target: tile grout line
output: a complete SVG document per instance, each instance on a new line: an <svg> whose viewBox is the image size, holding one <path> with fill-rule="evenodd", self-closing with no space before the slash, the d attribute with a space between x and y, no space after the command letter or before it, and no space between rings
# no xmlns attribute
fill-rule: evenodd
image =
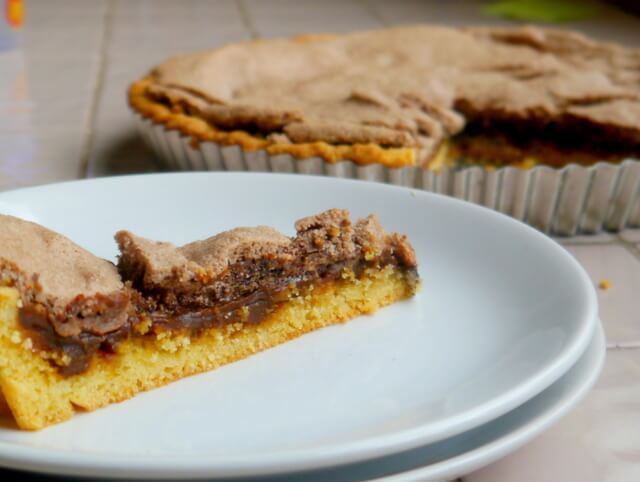
<svg viewBox="0 0 640 482"><path fill-rule="evenodd" d="M563 246L595 246L612 245L621 244L622 240L620 238L616 238L605 240L573 240L570 238L565 239L551 238L558 243Z"/></svg>
<svg viewBox="0 0 640 482"><path fill-rule="evenodd" d="M624 239L619 235L617 235L618 240L617 244L621 246L633 257L640 262L640 251L635 243L628 241ZM640 343L615 343L610 349L617 350L625 350L640 349ZM609 349L609 346L606 347Z"/></svg>
<svg viewBox="0 0 640 482"><path fill-rule="evenodd" d="M558 241L563 247L596 246L621 246L625 251L629 252L632 256L640 261L640 252L634 244L625 240L617 234L613 239L602 242L595 241L579 242L580 241L572 242L562 242ZM606 342L606 351L614 351L633 350L640 349L640 343L634 342L629 343L623 342L612 343Z"/></svg>
<svg viewBox="0 0 640 482"><path fill-rule="evenodd" d="M574 247L579 246L620 246L632 255L636 259L640 261L640 252L635 243L623 239L618 233L613 239L603 242L594 241L592 242L575 242L563 243L561 244ZM617 351L636 350L640 349L640 343L633 342L631 343L620 342L616 343L606 343L606 351Z"/></svg>
<svg viewBox="0 0 640 482"><path fill-rule="evenodd" d="M361 0L362 4L365 8L382 26L386 26L390 25L388 21L383 17L373 3L369 0Z"/></svg>
<svg viewBox="0 0 640 482"><path fill-rule="evenodd" d="M88 177L91 152L93 145L95 134L95 127L97 116L98 106L103 87L106 69L108 44L111 37L111 33L113 20L114 0L108 0L103 18L103 29L99 49L99 62L89 111L88 130L82 150L78 174L80 179Z"/></svg>
<svg viewBox="0 0 640 482"><path fill-rule="evenodd" d="M253 39L261 38L251 19L251 16L243 0L237 0L234 2L236 6L239 11L242 21L245 27L251 36Z"/></svg>
<svg viewBox="0 0 640 482"><path fill-rule="evenodd" d="M623 238L619 237L619 244L625 248L627 252L629 252L633 257L639 261L640 261L640 251L636 245L637 244L630 241L624 240Z"/></svg>

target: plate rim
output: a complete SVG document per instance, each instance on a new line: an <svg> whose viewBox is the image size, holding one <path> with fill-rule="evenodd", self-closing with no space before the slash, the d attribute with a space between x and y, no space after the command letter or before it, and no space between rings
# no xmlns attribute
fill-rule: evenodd
<svg viewBox="0 0 640 482"><path fill-rule="evenodd" d="M67 450L21 446L0 440L0 464L4 465L22 462L33 470L34 458L42 458L39 468L50 473L74 475L96 475L95 468L102 475L110 477L174 477L241 476L279 474L330 467L356 462L396 453L447 438L495 419L539 394L566 373L584 351L591 339L597 324L597 299L594 288L584 269L570 254L555 241L531 227L502 213L452 197L410 188L366 181L328 177L281 173L213 172L182 172L129 175L77 180L0 192L0 202L38 191L64 190L82 184L105 184L123 182L134 182L150 178L170 177L247 178L269 178L276 182L280 179L290 182L304 182L351 185L363 189L410 193L415 197L434 198L443 203L448 203L495 218L500 222L515 225L551 248L559 251L562 256L575 271L586 296L587 306L585 320L572 342L545 370L539 371L525 383L504 392L499 396L455 417L448 417L447 423L435 422L415 428L401 430L335 446L322 446L296 451L289 450L260 456L252 453L247 456L208 458L204 464L201 455L176 457L160 459L141 455L85 454L78 460L79 455ZM148 472L149 464L154 464L156 472ZM452 423L455 418L462 419ZM446 425L448 429L437 426Z"/></svg>
<svg viewBox="0 0 640 482"><path fill-rule="evenodd" d="M547 430L574 409L590 392L601 375L606 359L607 348L603 327L600 320L597 329L588 347L578 360L560 379L534 398L548 396L547 391L552 389L555 384L567 378L586 355L593 358L583 376L574 385L571 390L556 399L551 406L533 415L523 424L519 423L516 428L495 439L454 456L435 463L404 471L369 479L370 482L427 482L465 475L488 465L516 451ZM488 423L488 425L500 423L500 417ZM529 400L518 409L533 402ZM482 426L473 430L483 430ZM588 354L592 349L595 354ZM443 440L434 444L447 442Z"/></svg>
<svg viewBox="0 0 640 482"><path fill-rule="evenodd" d="M585 356L594 357L589 362L589 366L580 380L576 382L572 390L564 394L555 401L552 406L534 415L526 422L508 433L485 444L443 461L422 467L373 479L368 482L426 482L445 478L462 476L486 466L518 450L548 429L573 410L590 392L601 375L606 359L606 340L600 320L599 325L594 334L589 346L578 360L556 383L560 383L562 379L570 375L575 366L580 363ZM537 397L544 397L546 391L542 391ZM499 418L488 423L499 423ZM552 389L554 384L547 389Z"/></svg>

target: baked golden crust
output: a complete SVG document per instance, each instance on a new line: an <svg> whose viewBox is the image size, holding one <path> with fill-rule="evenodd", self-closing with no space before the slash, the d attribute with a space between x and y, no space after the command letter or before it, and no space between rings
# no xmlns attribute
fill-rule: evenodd
<svg viewBox="0 0 640 482"><path fill-rule="evenodd" d="M197 146L200 142L212 141L224 145L237 145L247 151L265 150L269 155L289 154L298 159L306 159L317 156L332 164L340 160L350 160L360 165L379 164L393 168L416 165L416 148L388 148L373 144L334 145L324 142L300 143L280 143L255 135L243 130L229 131L218 129L203 119L179 112L174 112L167 106L155 100L147 94L147 89L151 83L146 77L133 83L129 88L128 97L130 106L142 116L169 129L174 129L192 138L193 145Z"/></svg>
<svg viewBox="0 0 640 482"><path fill-rule="evenodd" d="M0 287L0 390L19 428L26 430L39 430L45 427L71 418L76 411L89 411L130 398L139 392L161 386L190 375L210 370L246 357L323 327L343 322L361 314L369 314L386 305L413 295L417 288L416 277L391 265L381 270L373 270L363 274L357 281L346 279L324 284L302 296L285 303L260 323L237 323L221 327L214 327L193 338L176 334L133 336L123 342L115 354L95 358L86 372L68 377L63 376L49 363L45 352L36 351L28 335L22 332L18 319L18 290Z"/></svg>

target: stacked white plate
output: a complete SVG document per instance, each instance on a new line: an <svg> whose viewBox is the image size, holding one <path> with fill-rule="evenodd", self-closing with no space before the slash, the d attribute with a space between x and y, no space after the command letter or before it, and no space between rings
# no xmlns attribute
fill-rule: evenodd
<svg viewBox="0 0 640 482"><path fill-rule="evenodd" d="M295 175L243 173L185 173L111 178L46 186L0 194L0 212L30 219L58 231L104 258L115 259L114 232L125 227L143 236L182 244L232 227L268 224L293 235L293 220L333 207L349 208L355 218L376 212L387 229L406 233L417 251L423 288L415 298L343 325L327 328L213 372L193 377L36 433L20 433L7 420L0 428L0 466L27 470L90 477L207 479L270 476L277 480L439 480L461 476L515 450L569 411L594 384L604 359L604 339L598 323L596 295L587 274L564 249L534 229L494 211L443 196L377 183Z"/></svg>

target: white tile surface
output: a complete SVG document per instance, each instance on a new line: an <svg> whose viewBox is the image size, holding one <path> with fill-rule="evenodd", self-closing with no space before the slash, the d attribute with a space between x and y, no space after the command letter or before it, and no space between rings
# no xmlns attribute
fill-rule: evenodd
<svg viewBox="0 0 640 482"><path fill-rule="evenodd" d="M30 55L40 55L53 57L74 55L81 56L89 56L96 55L100 48L105 29L105 22L107 11L107 2L98 0L61 2L27 0L25 4L25 23L22 33L24 45Z"/></svg>
<svg viewBox="0 0 640 482"><path fill-rule="evenodd" d="M68 128L83 129L88 127L89 113L94 90L99 60L98 56L82 57L59 55L55 58L26 55L19 51L0 52L0 70L2 74L0 82L0 131L16 131Z"/></svg>
<svg viewBox="0 0 640 482"><path fill-rule="evenodd" d="M100 131L106 128L104 124L105 120L121 119L129 119L130 113L127 102L127 90L131 83L145 75L151 68L166 56L161 53L154 53L145 58L110 58L105 69L101 89L97 100L96 113L96 131Z"/></svg>
<svg viewBox="0 0 640 482"><path fill-rule="evenodd" d="M74 29L65 31L35 32L26 31L24 39L27 48L31 49L34 54L52 57L54 58L62 52L67 55L72 54L79 56L90 56L95 54L99 50L102 36L100 31L89 29Z"/></svg>
<svg viewBox="0 0 640 482"><path fill-rule="evenodd" d="M611 281L612 287L606 291L598 289L598 296L600 307L600 314L609 346L640 346L640 279L640 261L623 246L617 245L578 245L566 247L578 260L587 271L597 287L600 280L607 279Z"/></svg>
<svg viewBox="0 0 640 482"><path fill-rule="evenodd" d="M206 24L201 26L185 24L175 24L164 28L161 33L152 28L141 28L137 30L121 29L115 28L108 49L109 56L135 56L144 59L146 52L161 52L165 58L171 55L209 49L218 45L242 40L251 37L243 28L229 28L213 29ZM132 45L136 45L136 51L131 50Z"/></svg>
<svg viewBox="0 0 640 482"><path fill-rule="evenodd" d="M151 10L175 12L177 11L192 10L198 11L222 8L235 8L236 0L182 0L178 1L174 0L114 0L114 13L123 17L127 17L131 11L137 11L141 14L145 14ZM39 0L42 1L50 1L48 0Z"/></svg>
<svg viewBox="0 0 640 482"><path fill-rule="evenodd" d="M64 130L38 132L34 131L26 132L6 133L0 132L0 191L53 182L75 179L79 176L79 165L85 140L86 131L70 129Z"/></svg>
<svg viewBox="0 0 640 482"><path fill-rule="evenodd" d="M364 3L356 2L315 2L307 0L296 2L288 2L265 0L261 0L257 2L244 2L250 24L261 37L276 37L319 32L343 32L379 28L382 24L371 9Z"/></svg>
<svg viewBox="0 0 640 482"><path fill-rule="evenodd" d="M242 40L250 36L241 11L237 3L225 1L217 2L201 2L188 1L184 2L119 2L115 3L110 35L110 41L107 49L110 56L127 56L145 60L147 51L152 54L156 52L162 53L165 57L179 53L211 48L221 44Z"/></svg>
<svg viewBox="0 0 640 482"><path fill-rule="evenodd" d="M234 0L182 0L178 2L174 0L154 0L144 1L116 0L113 4L113 18L116 25L139 25L150 26L156 24L161 26L170 23L171 21L180 22L187 20L208 21L210 26L219 27L223 25L211 22L217 20L216 15L222 13L233 15L239 18L239 11L238 3Z"/></svg>
<svg viewBox="0 0 640 482"><path fill-rule="evenodd" d="M108 0L92 0L88 2L85 0L57 0L53 2L50 0L25 0L25 9L28 15L32 15L37 11L39 11L54 14L61 12L73 15L76 13L80 13L89 14L97 9L103 9Z"/></svg>
<svg viewBox="0 0 640 482"><path fill-rule="evenodd" d="M575 410L545 433L515 453L490 466L463 478L463 482L629 482L640 480L640 375L640 349L608 351L606 365L597 386Z"/></svg>

